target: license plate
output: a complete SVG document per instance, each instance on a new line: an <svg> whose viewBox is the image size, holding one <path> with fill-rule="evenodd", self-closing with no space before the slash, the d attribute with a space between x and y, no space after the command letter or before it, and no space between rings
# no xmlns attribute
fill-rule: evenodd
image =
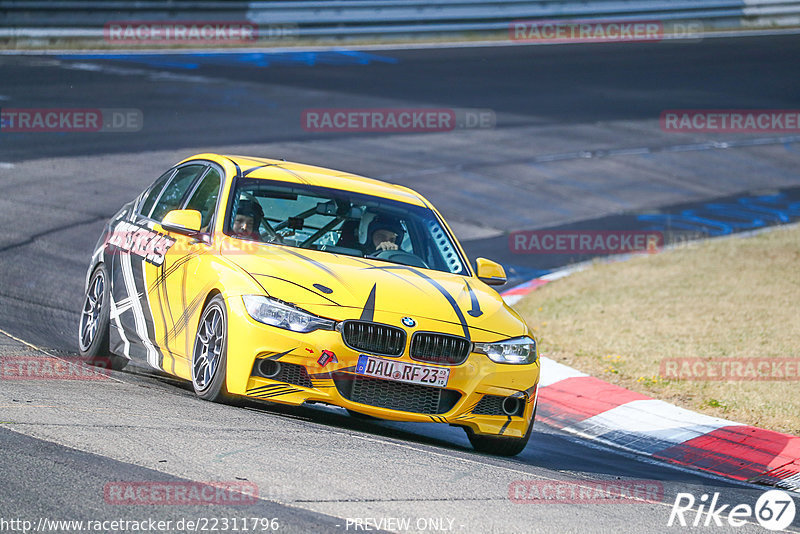
<svg viewBox="0 0 800 534"><path fill-rule="evenodd" d="M426 366L374 357L362 354L359 357L356 369L357 374L415 384L442 387L446 387L451 369Z"/></svg>

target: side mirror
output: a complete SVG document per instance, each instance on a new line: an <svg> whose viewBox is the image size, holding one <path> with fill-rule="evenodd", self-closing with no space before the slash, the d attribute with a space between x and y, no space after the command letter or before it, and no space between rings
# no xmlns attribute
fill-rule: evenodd
<svg viewBox="0 0 800 534"><path fill-rule="evenodd" d="M507 281L506 273L501 265L491 260L484 258L476 258L477 273L477 277L482 281L488 285L496 285L494 286L504 285Z"/></svg>
<svg viewBox="0 0 800 534"><path fill-rule="evenodd" d="M175 210L168 212L161 223L163 229L185 235L192 236L200 232L201 224L201 214L199 211L186 209L187 210Z"/></svg>

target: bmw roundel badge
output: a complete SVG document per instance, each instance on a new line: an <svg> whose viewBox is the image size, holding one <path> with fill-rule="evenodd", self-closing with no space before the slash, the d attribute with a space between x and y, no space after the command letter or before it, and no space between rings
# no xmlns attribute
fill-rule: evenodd
<svg viewBox="0 0 800 534"><path fill-rule="evenodd" d="M407 327L412 327L416 326L416 322L413 318L409 317L403 317L402 320L402 324Z"/></svg>

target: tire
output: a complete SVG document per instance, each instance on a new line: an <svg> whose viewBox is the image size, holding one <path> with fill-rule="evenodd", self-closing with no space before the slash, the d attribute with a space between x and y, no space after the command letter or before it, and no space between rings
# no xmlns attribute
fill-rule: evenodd
<svg viewBox="0 0 800 534"><path fill-rule="evenodd" d="M477 434L470 428L464 427L469 440L475 450L479 452L500 456L514 456L522 452L525 448L531 435L535 419L535 410L527 430L524 436L519 438L492 436Z"/></svg>
<svg viewBox="0 0 800 534"><path fill-rule="evenodd" d="M89 280L79 323L78 340L79 352L83 360L92 365L121 371L127 364L129 360L127 358L111 354L109 347L110 306L110 288L109 277L104 265L100 264L96 267Z"/></svg>
<svg viewBox="0 0 800 534"><path fill-rule="evenodd" d="M203 400L226 403L232 401L232 396L228 393L226 385L227 363L227 315L225 303L223 297L218 294L212 298L203 311L195 338L191 361L192 383L196 395Z"/></svg>

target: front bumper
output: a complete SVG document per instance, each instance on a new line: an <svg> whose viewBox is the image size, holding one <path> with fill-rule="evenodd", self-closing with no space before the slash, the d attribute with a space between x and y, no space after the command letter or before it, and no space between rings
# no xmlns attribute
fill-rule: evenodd
<svg viewBox="0 0 800 534"><path fill-rule="evenodd" d="M448 367L451 375L445 389L361 376L355 372L358 357L363 353L346 347L339 331L319 330L308 333L297 333L256 322L247 313L240 298L228 299L229 321L227 379L229 393L297 406L307 402L326 403L383 419L400 421L445 423L469 428L479 434L498 435L523 438L533 417L540 369L539 362L526 365L497 364L484 355L473 353L461 365L445 366L413 361L408 356L408 347L403 355L398 357L378 357L433 367ZM273 378L264 378L258 370L263 359L278 362L280 367L268 363L270 369L281 369ZM506 397L515 397L519 410L508 416L497 406ZM323 350L334 353L338 361L320 362Z"/></svg>

